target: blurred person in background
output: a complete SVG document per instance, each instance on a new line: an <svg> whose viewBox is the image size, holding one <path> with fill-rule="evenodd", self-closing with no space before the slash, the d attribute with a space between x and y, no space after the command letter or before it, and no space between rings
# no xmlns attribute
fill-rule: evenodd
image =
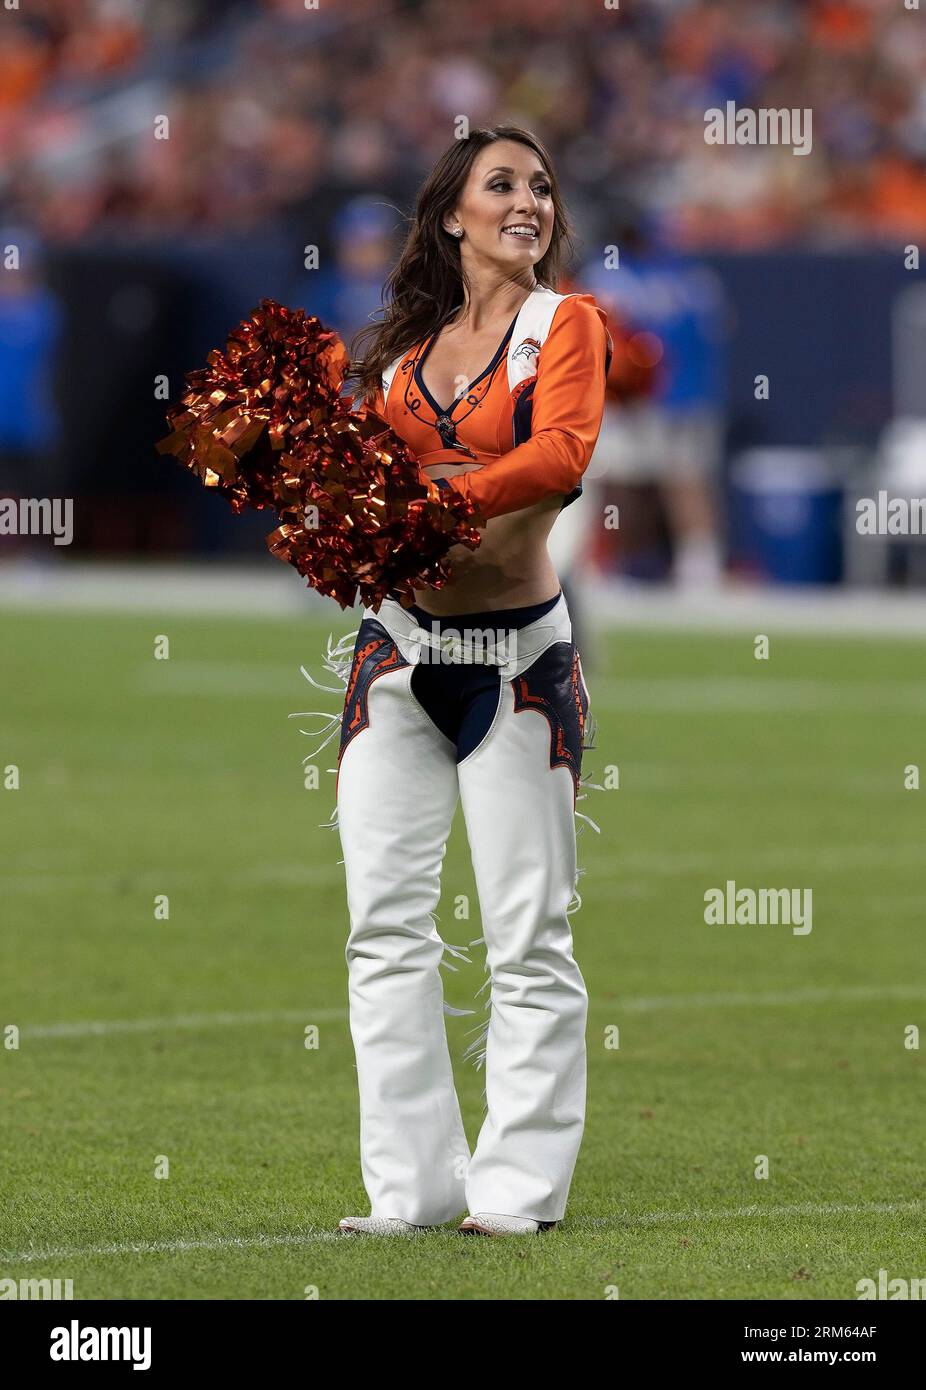
<svg viewBox="0 0 926 1390"><path fill-rule="evenodd" d="M395 260L396 236L401 216L388 205L384 197L370 196L350 200L336 214L332 222L333 265L328 269L324 260L319 271L307 271L294 286L293 301L304 306L348 341L362 328L368 325L382 306L382 287Z"/></svg>
<svg viewBox="0 0 926 1390"><path fill-rule="evenodd" d="M595 662L595 649L591 644L581 580L584 573L607 571L612 558L608 541L615 534L604 526L607 497L598 480L602 475L602 449L599 441L585 475L583 494L564 511L550 535L548 543L549 553L559 576L572 616L574 638L585 654L586 668ZM607 376L603 422L622 417L626 406L650 398L655 388L655 366L635 341L632 326L603 298L599 301L607 316L607 326L613 348ZM562 292L582 292L586 287L576 275L570 273L561 278Z"/></svg>
<svg viewBox="0 0 926 1390"><path fill-rule="evenodd" d="M586 264L579 278L624 326L623 352L615 353L614 383L589 476L617 483L654 482L658 488L671 538L673 582L681 587L713 587L723 579L724 550L719 517L720 472L723 458L725 426L725 301L719 278L709 269L645 239L637 224L625 224L616 237L620 262L607 270L601 262ZM641 376L636 389L631 378Z"/></svg>
<svg viewBox="0 0 926 1390"><path fill-rule="evenodd" d="M59 421L54 392L56 353L62 334L63 314L55 296L45 283L41 243L23 228L8 225L0 230L0 473L0 496L52 497L60 481L58 469ZM8 550L14 542L7 538L3 549Z"/></svg>

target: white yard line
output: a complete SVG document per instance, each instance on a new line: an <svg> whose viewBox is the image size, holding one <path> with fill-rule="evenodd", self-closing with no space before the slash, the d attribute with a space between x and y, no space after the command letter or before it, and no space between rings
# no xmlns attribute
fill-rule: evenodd
<svg viewBox="0 0 926 1390"><path fill-rule="evenodd" d="M339 1232L314 1230L298 1234L272 1236L184 1238L172 1240L125 1242L83 1246L32 1248L21 1251L0 1251L0 1258L9 1266L22 1264L102 1256L182 1254L197 1251L226 1251L271 1249L283 1247L304 1247L345 1239ZM775 1219L798 1216L887 1215L923 1211L926 1201L913 1200L903 1202L835 1203L805 1203L771 1206L756 1204L735 1208L685 1209L594 1218L580 1217L566 1219L566 1225L599 1231L633 1226L754 1219ZM449 1223L439 1233L451 1234L454 1227Z"/></svg>
<svg viewBox="0 0 926 1390"><path fill-rule="evenodd" d="M921 999L926 997L926 985L884 985L875 986L800 988L753 993L734 991L653 996L632 996L610 1000L592 998L589 1007L614 1012L646 1012L676 1009L703 1009L729 1007L774 1007L833 1002L871 1002L894 999ZM271 1010L260 1012L219 1011L136 1019L79 1020L41 1025L22 1024L21 1035L24 1040L91 1037L163 1031L174 1029L204 1029L262 1024L291 1023L301 1024L348 1019L347 1007L314 1008L308 1004L303 1010Z"/></svg>
<svg viewBox="0 0 926 1390"><path fill-rule="evenodd" d="M272 1236L199 1238L143 1242L125 1242L77 1247L56 1247L4 1253L0 1250L0 1259L11 1265L43 1261L98 1256L111 1256L140 1254L151 1255L181 1253L196 1251L227 1251L239 1249L279 1248L285 1246L306 1246L344 1238L339 1232L317 1231L312 1230L302 1234Z"/></svg>
<svg viewBox="0 0 926 1390"><path fill-rule="evenodd" d="M258 1012L216 1012L121 1020L87 1020L31 1026L23 1025L21 1037L28 1040L90 1037L188 1029L198 1030L219 1027L234 1027L255 1024L295 1023L304 1025L321 1021L333 1021L348 1017L346 1008L334 1008L312 1009L308 1007L302 1010L277 1010Z"/></svg>
<svg viewBox="0 0 926 1390"><path fill-rule="evenodd" d="M896 1214L923 1210L926 1206L926 1200L914 1199L906 1202L832 1203L808 1202L773 1206L756 1204L733 1208L686 1209L601 1218L573 1218L577 1226L587 1225L604 1227L646 1226L679 1222L805 1216Z"/></svg>
<svg viewBox="0 0 926 1390"><path fill-rule="evenodd" d="M612 1012L645 1012L676 1009L707 1009L729 1007L784 1007L829 1003L875 1002L881 1000L926 999L926 984L918 985L800 988L753 993L734 991L682 995L646 996L619 999L609 1003L600 999L591 1001L591 1008L610 1008Z"/></svg>
<svg viewBox="0 0 926 1390"><path fill-rule="evenodd" d="M164 872L148 869L142 872L128 872L88 873L77 870L49 871L0 879L0 891L4 896L16 893L29 894L64 891L68 886L85 890L119 888L124 893L148 891L153 892L164 891L165 884L172 889L185 886L200 887L207 883L228 887L271 886L314 886L342 879L339 862L327 864L296 864L288 866L259 866L231 872L225 869L197 867ZM327 806L318 805L319 814L329 811ZM316 822L317 828L328 828L322 822Z"/></svg>
<svg viewBox="0 0 926 1390"><path fill-rule="evenodd" d="M919 868L923 862L923 844L880 843L874 840L860 845L803 846L797 845L757 845L747 849L740 847L733 853L722 846L664 854L634 853L617 849L612 866L603 865L589 870L587 887L593 888L596 883L620 883L632 875L684 876L698 874L743 880L747 870L736 866L748 865L748 872L753 875L760 866L778 877L788 869L807 868L812 886L816 874L860 870L867 866L880 869ZM601 800L597 798L588 802L589 814L598 813L596 819L601 819ZM614 795L626 795L626 779L624 789ZM580 852L586 847L580 838ZM705 882L704 888L716 885Z"/></svg>

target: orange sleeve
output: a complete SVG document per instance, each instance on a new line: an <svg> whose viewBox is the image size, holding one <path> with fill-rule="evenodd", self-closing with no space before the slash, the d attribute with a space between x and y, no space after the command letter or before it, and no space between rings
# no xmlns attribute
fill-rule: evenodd
<svg viewBox="0 0 926 1390"><path fill-rule="evenodd" d="M569 493L579 482L591 458L601 427L605 398L607 364L612 347L605 314L591 294L566 296L558 305L540 353L533 397L531 438L476 470L454 476L448 484L475 503L486 520L521 509L550 496Z"/></svg>
<svg viewBox="0 0 926 1390"><path fill-rule="evenodd" d="M378 414L385 416L385 402L381 377L375 392L369 403L369 407Z"/></svg>

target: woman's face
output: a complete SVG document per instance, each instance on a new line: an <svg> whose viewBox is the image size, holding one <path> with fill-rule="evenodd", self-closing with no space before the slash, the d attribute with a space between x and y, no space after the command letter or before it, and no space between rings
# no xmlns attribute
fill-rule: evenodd
<svg viewBox="0 0 926 1390"><path fill-rule="evenodd" d="M495 141L483 148L475 158L456 207L443 218L443 227L449 232L459 225L465 232L460 245L465 264L492 263L509 276L531 267L541 260L549 248L554 224L554 208L549 177L539 159L530 148L515 140Z"/></svg>

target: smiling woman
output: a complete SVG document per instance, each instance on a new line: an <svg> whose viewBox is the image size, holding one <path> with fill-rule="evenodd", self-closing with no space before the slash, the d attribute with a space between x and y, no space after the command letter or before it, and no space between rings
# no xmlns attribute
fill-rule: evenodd
<svg viewBox="0 0 926 1390"><path fill-rule="evenodd" d="M361 392L414 451L422 468L475 503L485 530L477 551L456 546L449 557L454 567L449 586L416 591L415 603L434 616L543 602L558 592L558 580L546 547L557 513L582 493L582 479L600 430L612 346L604 312L589 294L559 295L555 288L571 243L570 226L548 154L533 136L512 126L477 132L451 145L423 186L406 246L386 285L387 306L382 321L362 330L352 346L367 352L352 364Z"/></svg>
<svg viewBox="0 0 926 1390"><path fill-rule="evenodd" d="M575 809L591 709L569 613L545 544L557 514L577 496L600 429L611 346L603 312L590 295L557 293L560 265L570 246L568 222L548 154L529 132L502 126L453 143L422 188L406 246L387 284L385 317L358 335L366 354L352 363L362 397L382 415L433 478L473 501L483 535L479 548L453 547L449 584L417 591L411 613L392 595L365 612L344 677L337 788L337 817L347 881L349 997L361 1106L361 1165L372 1213L341 1222L344 1232L405 1233L447 1221L468 1206L460 1231L493 1235L537 1233L563 1217L584 1126L586 988L573 954L569 917L577 883ZM478 892L492 985L489 1022L471 1049L486 1066L487 1116L472 1155L462 1124L444 1028L439 967L446 949L434 925L443 857L457 799L462 801ZM496 636L489 645L475 639L487 629Z"/></svg>

